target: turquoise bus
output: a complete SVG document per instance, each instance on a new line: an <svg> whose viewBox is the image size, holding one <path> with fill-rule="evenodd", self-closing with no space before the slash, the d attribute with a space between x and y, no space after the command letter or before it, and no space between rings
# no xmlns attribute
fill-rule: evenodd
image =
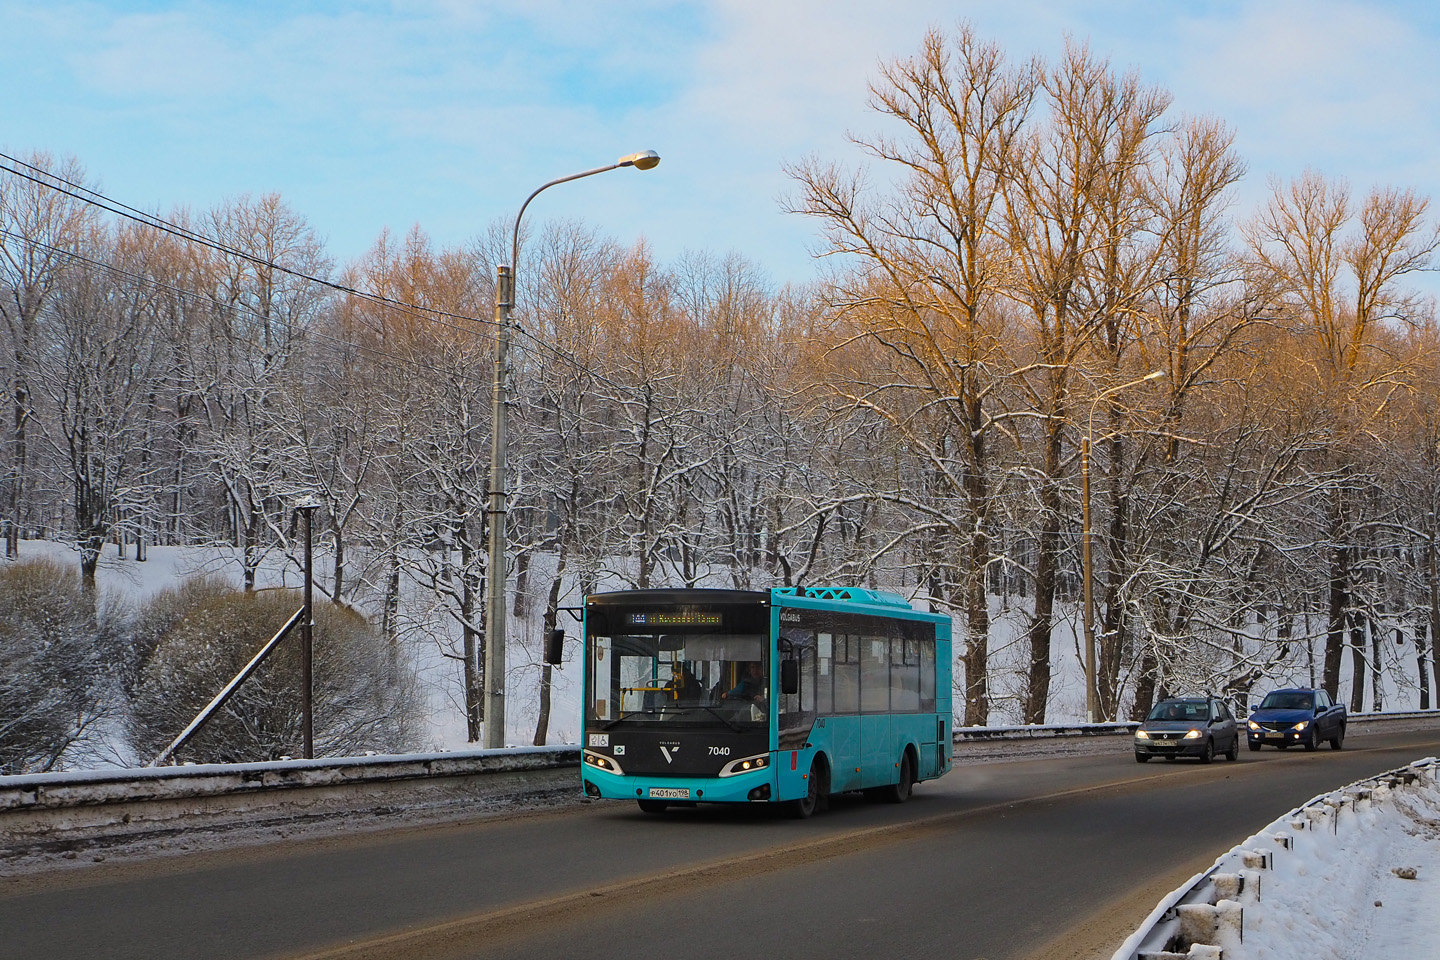
<svg viewBox="0 0 1440 960"><path fill-rule="evenodd" d="M951 619L916 610L899 595L865 589L789 587L760 591L689 589L611 592L587 596L583 613L584 653L582 788L590 798L633 799L649 814L699 803L784 803L796 817L808 817L834 793L862 790L871 796L903 803L916 782L940 777L951 768Z"/></svg>

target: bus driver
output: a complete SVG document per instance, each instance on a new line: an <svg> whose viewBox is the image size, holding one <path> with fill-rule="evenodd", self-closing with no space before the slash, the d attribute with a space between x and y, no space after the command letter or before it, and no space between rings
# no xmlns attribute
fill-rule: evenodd
<svg viewBox="0 0 1440 960"><path fill-rule="evenodd" d="M761 665L758 661L747 661L744 673L738 683L728 691L721 695L721 700L743 700L756 701L764 698L766 692Z"/></svg>

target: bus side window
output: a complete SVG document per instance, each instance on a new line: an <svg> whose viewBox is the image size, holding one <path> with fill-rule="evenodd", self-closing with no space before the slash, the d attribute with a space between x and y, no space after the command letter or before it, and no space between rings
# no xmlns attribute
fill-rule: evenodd
<svg viewBox="0 0 1440 960"><path fill-rule="evenodd" d="M815 687L816 709L820 714L828 714L834 711L833 680L833 671L832 667L834 648L832 634L820 632L817 636L817 674Z"/></svg>
<svg viewBox="0 0 1440 960"><path fill-rule="evenodd" d="M923 712L933 712L936 707L936 645L932 639L923 638L918 641L920 658L919 685L919 709Z"/></svg>
<svg viewBox="0 0 1440 960"><path fill-rule="evenodd" d="M891 638L891 661L890 684L891 711L899 713L911 713L918 712L920 704L919 681L920 666L917 642L911 639Z"/></svg>
<svg viewBox="0 0 1440 960"><path fill-rule="evenodd" d="M847 714L858 713L860 709L860 673L859 652L860 640L857 636L842 634L836 636L836 657L833 665L834 675L834 696L833 709L836 714Z"/></svg>
<svg viewBox="0 0 1440 960"><path fill-rule="evenodd" d="M890 639L870 636L860 640L861 654L861 711L868 713L879 713L888 712L890 708L890 690L889 661Z"/></svg>

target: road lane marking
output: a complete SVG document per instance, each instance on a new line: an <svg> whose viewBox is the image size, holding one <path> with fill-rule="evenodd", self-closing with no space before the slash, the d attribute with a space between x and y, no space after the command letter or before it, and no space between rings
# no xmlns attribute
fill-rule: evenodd
<svg viewBox="0 0 1440 960"><path fill-rule="evenodd" d="M620 881L600 887L493 908L312 951L283 954L289 960L379 960L392 957L410 960L432 956L449 956L462 951L467 943L486 943L521 936L533 929L549 929L557 922L573 923L582 912L618 909L654 895L669 896L861 852L888 844L918 839L953 824L1022 807L1107 791L1132 789L1148 783L1219 779L1248 768L1259 770L1260 764L1240 764L1223 766L1202 766L1123 778L1024 797L1012 798L899 823L851 829L765 851L710 861Z"/></svg>

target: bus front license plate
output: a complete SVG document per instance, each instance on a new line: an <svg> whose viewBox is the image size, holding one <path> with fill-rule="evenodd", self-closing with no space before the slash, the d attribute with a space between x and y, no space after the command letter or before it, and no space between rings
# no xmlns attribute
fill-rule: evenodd
<svg viewBox="0 0 1440 960"><path fill-rule="evenodd" d="M686 800L690 799L690 790L687 788L650 788L648 792L649 798L656 799L671 799Z"/></svg>

